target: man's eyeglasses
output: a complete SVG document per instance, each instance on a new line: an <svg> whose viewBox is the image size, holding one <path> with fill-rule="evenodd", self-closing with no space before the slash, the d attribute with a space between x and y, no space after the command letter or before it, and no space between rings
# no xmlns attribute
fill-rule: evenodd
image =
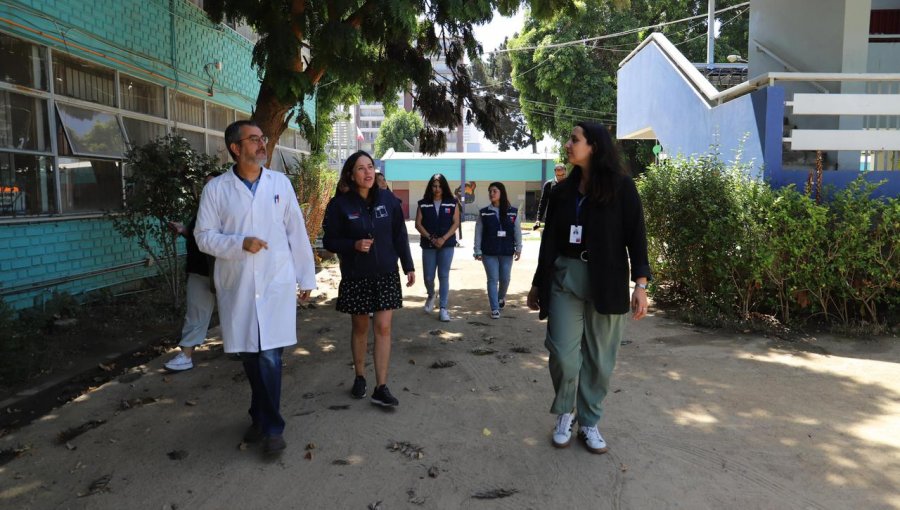
<svg viewBox="0 0 900 510"><path fill-rule="evenodd" d="M262 144L267 144L270 139L266 136L259 136L254 135L241 139L237 140L237 144L243 141L248 140L257 145Z"/></svg>

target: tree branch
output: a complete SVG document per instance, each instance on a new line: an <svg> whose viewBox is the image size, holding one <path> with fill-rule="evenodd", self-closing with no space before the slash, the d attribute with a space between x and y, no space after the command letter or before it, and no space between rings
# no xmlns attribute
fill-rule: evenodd
<svg viewBox="0 0 900 510"><path fill-rule="evenodd" d="M302 53L303 41L304 36L303 27L301 21L306 8L306 0L293 0L291 7L290 20L291 18L291 30L298 43L299 49L296 56L291 60L290 67L292 71L298 73L304 71L303 61L301 57Z"/></svg>
<svg viewBox="0 0 900 510"><path fill-rule="evenodd" d="M346 18L342 23L348 24L354 28L359 29L364 19L370 12L374 10L376 1L374 0L367 0L357 11Z"/></svg>

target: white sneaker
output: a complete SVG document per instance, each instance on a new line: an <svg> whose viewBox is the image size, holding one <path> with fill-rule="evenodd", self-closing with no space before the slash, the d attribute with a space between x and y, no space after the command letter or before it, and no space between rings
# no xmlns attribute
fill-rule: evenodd
<svg viewBox="0 0 900 510"><path fill-rule="evenodd" d="M445 308L441 308L440 311L440 317L439 317L441 322L449 322L450 318L448 310Z"/></svg>
<svg viewBox="0 0 900 510"><path fill-rule="evenodd" d="M492 310L491 313L491 318L494 319L499 319L500 317L500 311L498 310Z"/></svg>
<svg viewBox="0 0 900 510"><path fill-rule="evenodd" d="M586 447L590 452L598 454L606 453L608 450L607 444L601 435L596 425L588 427L582 426L579 430L579 435L584 442Z"/></svg>
<svg viewBox="0 0 900 510"><path fill-rule="evenodd" d="M425 312L429 313L433 312L434 308L435 296L433 295L428 297L427 297L425 302L424 309Z"/></svg>
<svg viewBox="0 0 900 510"><path fill-rule="evenodd" d="M558 448L565 448L570 444L574 422L574 413L564 413L557 416L557 423L553 433L552 441L554 446Z"/></svg>
<svg viewBox="0 0 900 510"><path fill-rule="evenodd" d="M183 352L179 352L173 359L164 364L165 368L171 371L183 371L188 370L193 368L192 359L184 354Z"/></svg>

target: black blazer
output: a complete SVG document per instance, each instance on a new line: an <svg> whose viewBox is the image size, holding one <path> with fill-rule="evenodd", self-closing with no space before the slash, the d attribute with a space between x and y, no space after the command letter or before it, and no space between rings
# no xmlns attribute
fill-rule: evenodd
<svg viewBox="0 0 900 510"><path fill-rule="evenodd" d="M621 176L617 181L614 201L605 205L599 205L588 199L583 218L585 247L588 251L588 269L592 299L596 312L604 314L626 314L630 307L629 284L629 258L631 280L641 277L651 278L647 250L646 231L642 206L634 181L629 176ZM547 318L555 261L559 255L558 250L568 242L570 226L565 218L555 212L560 207L575 203L580 176L580 169L576 169L568 178L552 189L547 213L544 233L541 242L538 264L533 280L533 285L539 288L540 319Z"/></svg>

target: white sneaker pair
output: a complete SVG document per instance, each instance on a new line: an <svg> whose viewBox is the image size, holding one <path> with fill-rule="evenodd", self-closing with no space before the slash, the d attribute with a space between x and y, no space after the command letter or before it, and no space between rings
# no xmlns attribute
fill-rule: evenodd
<svg viewBox="0 0 900 510"><path fill-rule="evenodd" d="M558 448L565 448L570 444L575 421L575 417L574 413L564 413L557 416L557 423L553 433L552 441L554 446ZM579 426L579 436L584 443L586 448L592 453L600 454L608 452L608 448L607 444L600 433L596 425L592 426Z"/></svg>
<svg viewBox="0 0 900 510"><path fill-rule="evenodd" d="M425 301L424 308L425 313L429 313L433 312L434 308L435 297L433 294L432 296L428 296Z"/></svg>

